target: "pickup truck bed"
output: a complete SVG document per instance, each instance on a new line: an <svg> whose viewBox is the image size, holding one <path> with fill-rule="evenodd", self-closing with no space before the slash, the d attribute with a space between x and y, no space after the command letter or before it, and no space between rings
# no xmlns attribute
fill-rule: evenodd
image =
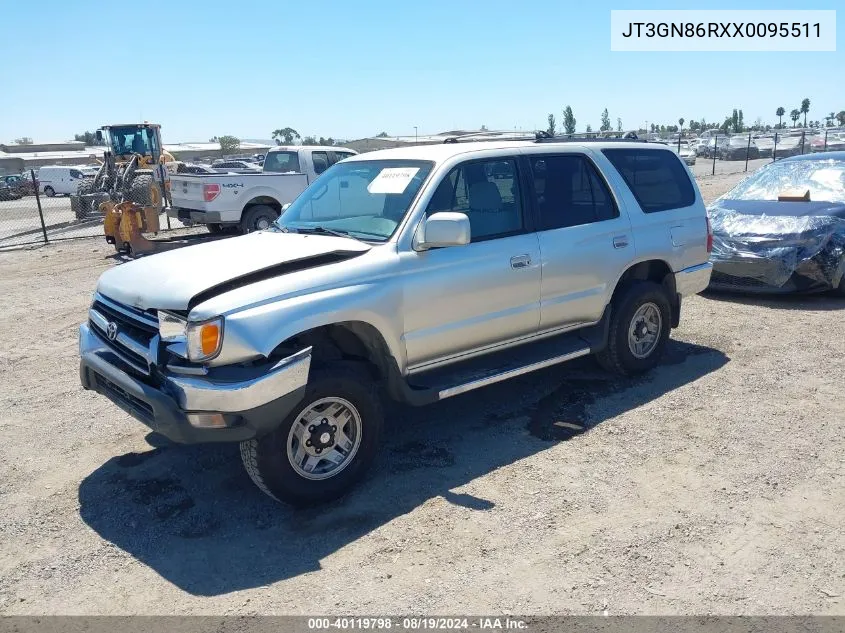
<svg viewBox="0 0 845 633"><path fill-rule="evenodd" d="M300 173L227 173L223 174L182 174L171 177L172 209L168 212L171 216L190 223L234 225L239 223L251 206L266 205L280 213L282 206L296 198L309 184L308 175Z"/></svg>

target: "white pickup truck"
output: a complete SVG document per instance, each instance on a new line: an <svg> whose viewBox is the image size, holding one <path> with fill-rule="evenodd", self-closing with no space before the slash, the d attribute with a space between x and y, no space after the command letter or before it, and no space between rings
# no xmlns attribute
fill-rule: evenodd
<svg viewBox="0 0 845 633"><path fill-rule="evenodd" d="M335 163L356 154L354 150L338 147L316 146L281 146L270 150L266 155L262 172L252 173L177 174L170 177L172 203L167 215L188 225L205 224L212 233L234 230L244 233L266 229L280 214L283 206L291 202L318 176Z"/></svg>

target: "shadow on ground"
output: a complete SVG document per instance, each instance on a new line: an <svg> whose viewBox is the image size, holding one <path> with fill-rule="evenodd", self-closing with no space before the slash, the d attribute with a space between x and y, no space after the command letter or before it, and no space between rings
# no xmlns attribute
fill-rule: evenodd
<svg viewBox="0 0 845 633"><path fill-rule="evenodd" d="M492 501L453 491L470 481L536 453L676 389L722 367L729 358L714 349L671 340L663 365L650 375L636 380L608 376L590 358L547 369L421 409L393 406L381 457L369 476L347 498L326 507L297 511L271 501L256 489L242 469L236 445L174 446L154 435L147 436L152 450L114 457L84 479L79 488L80 513L83 520L102 537L120 547L182 589L194 595L216 595L264 585L320 569L320 560L436 496L479 513L495 507ZM612 406L600 419L590 414L589 404L613 393Z"/></svg>
<svg viewBox="0 0 845 633"><path fill-rule="evenodd" d="M831 311L845 310L845 297L838 296L831 292L812 294L756 294L750 293L748 294L709 290L701 295L706 299L721 302L759 306L777 310Z"/></svg>

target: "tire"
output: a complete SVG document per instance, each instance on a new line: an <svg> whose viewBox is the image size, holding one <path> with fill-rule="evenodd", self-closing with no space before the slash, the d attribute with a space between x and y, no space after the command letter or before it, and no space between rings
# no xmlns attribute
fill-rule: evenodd
<svg viewBox="0 0 845 633"><path fill-rule="evenodd" d="M44 189L44 192L47 197L53 197L57 194L55 194L55 190L51 187L47 185Z"/></svg>
<svg viewBox="0 0 845 633"><path fill-rule="evenodd" d="M372 464L381 441L383 414L379 392L376 385L369 377L369 371L359 363L339 363L312 370L303 399L274 431L262 437L242 442L240 446L241 458L248 474L257 487L274 499L299 507L320 504L340 497L350 490ZM340 466L336 466L334 474L323 472L331 467L331 462L313 453L323 450L311 443L309 448L294 448L298 443L293 426L301 425L303 441L332 442L338 438L330 414L326 412L327 418L315 418L317 424L307 425L298 420L316 404L326 400L341 408L336 415L348 412L352 414L343 428L351 438L353 420L357 412L357 440L349 442L351 456ZM306 478L292 463L301 454L307 467L308 460L319 460L312 468L321 478ZM325 454L338 455L334 448L328 448ZM354 414L346 405L354 409Z"/></svg>
<svg viewBox="0 0 845 633"><path fill-rule="evenodd" d="M622 375L636 375L650 370L657 365L668 341L672 320L672 311L669 298L661 285L650 281L637 281L624 286L612 303L607 347L596 355L601 366L610 372ZM635 341L642 338L648 338L649 333L638 329L642 327L650 328L639 312L648 306L653 307L659 316L657 332L652 346L645 345L640 351L646 353L642 356L637 356L629 343L629 336ZM637 327L637 333L630 332L633 327Z"/></svg>
<svg viewBox="0 0 845 633"><path fill-rule="evenodd" d="M279 217L278 212L272 207L268 205L256 205L249 208L243 217L240 226L241 233L248 233L267 228Z"/></svg>
<svg viewBox="0 0 845 633"><path fill-rule="evenodd" d="M76 196L70 196L71 208L74 212L76 218L81 220L87 218L93 211L91 198L86 198L82 196L90 196L93 192L93 188L94 178L85 178L78 186Z"/></svg>
<svg viewBox="0 0 845 633"><path fill-rule="evenodd" d="M151 174L137 174L132 181L128 196L128 200L143 207L151 207L156 208L160 213L163 207L163 198L161 194L160 187Z"/></svg>

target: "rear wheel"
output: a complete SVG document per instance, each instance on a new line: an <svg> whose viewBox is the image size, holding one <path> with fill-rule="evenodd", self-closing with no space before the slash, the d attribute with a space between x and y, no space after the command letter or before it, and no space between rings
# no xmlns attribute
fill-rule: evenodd
<svg viewBox="0 0 845 633"><path fill-rule="evenodd" d="M607 345L603 351L597 354L597 360L606 370L623 375L633 375L645 372L656 366L667 344L672 320L670 301L663 287L655 282L647 281L638 281L623 287L611 306L611 317Z"/></svg>
<svg viewBox="0 0 845 633"><path fill-rule="evenodd" d="M242 234L267 229L277 219L279 215L275 209L267 205L256 205L251 207L245 212L240 225Z"/></svg>
<svg viewBox="0 0 845 633"><path fill-rule="evenodd" d="M311 371L304 398L273 432L260 438L241 442L240 449L242 460L249 476L262 491L277 500L300 506L312 505L332 500L345 494L363 475L373 461L381 441L383 415L379 393L366 368L357 363L339 363Z"/></svg>
<svg viewBox="0 0 845 633"><path fill-rule="evenodd" d="M47 185L44 189L44 193L49 197L54 197L55 195L55 191L52 187L48 186Z"/></svg>

